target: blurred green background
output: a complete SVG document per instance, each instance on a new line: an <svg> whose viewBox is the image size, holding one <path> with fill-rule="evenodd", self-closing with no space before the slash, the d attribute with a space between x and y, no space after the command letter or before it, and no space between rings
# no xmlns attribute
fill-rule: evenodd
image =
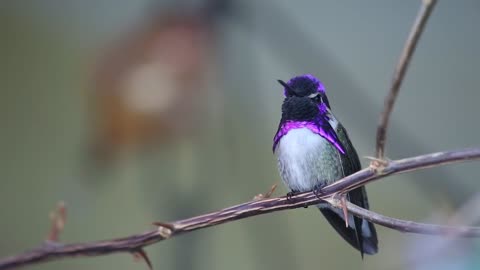
<svg viewBox="0 0 480 270"><path fill-rule="evenodd" d="M60 240L66 242L89 241L123 236L149 229L152 221L171 221L222 208L248 200L280 181L271 147L280 116L282 90L275 80L311 72L324 82L335 114L347 128L360 156L374 156L375 129L396 61L421 1L291 1L54 1L0 1L0 150L0 258L38 246L45 238L49 229L48 214L61 199L67 202L68 222ZM450 241L445 245L440 238L400 233L378 226L380 253L364 260L337 235L315 209L298 209L250 218L181 236L146 248L156 269L479 269L480 241L471 239ZM438 151L479 145L480 55L480 1L460 1L440 1L433 13L403 85L392 119L387 142L387 155L392 159ZM478 163L468 163L401 175L368 185L371 209L387 215L412 220L446 223L449 215L478 192ZM76 258L32 266L27 269L147 269L127 254L90 258ZM480 215L479 206L472 214L475 221ZM287 193L281 184L275 195Z"/></svg>

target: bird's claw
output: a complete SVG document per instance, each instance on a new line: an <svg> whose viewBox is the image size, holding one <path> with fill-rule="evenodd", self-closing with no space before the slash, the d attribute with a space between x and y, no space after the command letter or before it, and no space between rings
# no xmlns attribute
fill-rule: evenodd
<svg viewBox="0 0 480 270"><path fill-rule="evenodd" d="M286 194L286 198L288 202L292 202L292 197L298 193L299 193L298 191L294 190L291 191Z"/></svg>
<svg viewBox="0 0 480 270"><path fill-rule="evenodd" d="M320 199L320 197L324 195L325 193L321 190L327 185L325 184L318 184L320 185L316 185L313 189L313 193L316 197Z"/></svg>

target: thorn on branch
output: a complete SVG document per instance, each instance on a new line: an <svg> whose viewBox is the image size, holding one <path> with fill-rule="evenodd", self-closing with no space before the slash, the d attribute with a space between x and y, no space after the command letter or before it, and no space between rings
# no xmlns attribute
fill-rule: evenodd
<svg viewBox="0 0 480 270"><path fill-rule="evenodd" d="M338 194L335 194L328 198L323 199L328 203L335 208L339 209L343 209L343 204L341 198Z"/></svg>
<svg viewBox="0 0 480 270"><path fill-rule="evenodd" d="M63 231L66 221L66 206L64 202L60 201L57 206L56 210L51 212L50 214L51 226L50 231L46 240L48 244L49 243L54 243L59 242L59 236L62 231Z"/></svg>
<svg viewBox="0 0 480 270"><path fill-rule="evenodd" d="M390 163L391 162L389 159L385 158L378 158L369 156L365 156L366 159L370 160L370 163L369 167L374 170L377 175L382 175L385 169Z"/></svg>
<svg viewBox="0 0 480 270"><path fill-rule="evenodd" d="M271 186L270 190L266 193L261 193L254 196L253 200L256 201L262 200L265 199L270 198L276 189L277 188L277 184L275 184Z"/></svg>
<svg viewBox="0 0 480 270"><path fill-rule="evenodd" d="M347 205L346 195L344 194L339 195L341 196L340 201L341 201L341 205L343 212L345 223L346 228L350 227L349 226L348 212Z"/></svg>
<svg viewBox="0 0 480 270"><path fill-rule="evenodd" d="M175 230L175 226L169 223L159 222L153 222L152 224L156 226L158 226L158 231L159 235L166 239L170 238Z"/></svg>
<svg viewBox="0 0 480 270"><path fill-rule="evenodd" d="M142 260L146 263L150 270L153 270L153 267L151 261L148 256L148 255L144 249L140 249L133 252L132 253L136 261Z"/></svg>

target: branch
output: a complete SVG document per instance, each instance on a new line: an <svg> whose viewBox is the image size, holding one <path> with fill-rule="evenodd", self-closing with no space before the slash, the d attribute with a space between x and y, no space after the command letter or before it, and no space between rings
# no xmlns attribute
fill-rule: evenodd
<svg viewBox="0 0 480 270"><path fill-rule="evenodd" d="M406 42L405 46L399 59L399 61L395 69L390 91L386 97L384 103L384 109L380 116L379 124L377 129L376 148L376 154L378 158L383 159L384 157L384 151L386 139L386 135L390 116L396 99L411 59L415 50L420 37L425 27L427 21L436 3L436 0L423 0L422 5Z"/></svg>
<svg viewBox="0 0 480 270"><path fill-rule="evenodd" d="M457 237L461 236L466 237L480 237L480 227L466 227L447 226L414 222L412 221L407 221L385 216L360 207L347 201L346 206L349 212L359 217L361 217L379 225L402 232L422 234L433 235L444 235L448 236L453 235ZM328 202L333 206L342 210L343 205L338 199L332 198L328 198L324 200Z"/></svg>
<svg viewBox="0 0 480 270"><path fill-rule="evenodd" d="M285 196L281 197L261 200L254 200L207 214L168 223L157 222L158 229L122 238L93 242L70 244L45 245L34 250L0 260L0 270L10 269L16 267L68 257L91 256L97 256L120 252L137 253L147 246L166 239L185 233L237 220L272 212L303 207L320 203L325 200L335 206L334 196L339 193L344 193L350 190L390 175L396 174L469 160L480 159L480 148L470 148L465 150L441 152L397 160L386 163L374 162L368 167L356 173L346 177L322 189L323 196L319 198L311 192L301 193L292 197L289 201ZM424 224L390 218L363 209L347 203L348 209L354 214L360 216L380 225L404 232L408 232L428 234L443 234L453 232L468 236L480 236L480 228L466 227L451 227L428 224Z"/></svg>

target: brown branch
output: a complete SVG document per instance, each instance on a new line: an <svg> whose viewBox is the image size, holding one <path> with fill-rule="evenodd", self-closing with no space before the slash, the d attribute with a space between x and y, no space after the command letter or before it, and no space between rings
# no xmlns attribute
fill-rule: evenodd
<svg viewBox="0 0 480 270"><path fill-rule="evenodd" d="M396 99L411 59L416 48L417 44L424 29L428 19L436 3L436 0L423 0L422 5L414 23L396 67L394 73L390 91L386 97L384 103L384 109L380 116L380 118L377 130L376 145L376 156L382 160L384 157L384 151L386 139L386 135L390 116Z"/></svg>
<svg viewBox="0 0 480 270"><path fill-rule="evenodd" d="M480 227L469 227L465 226L463 227L429 224L403 220L385 216L360 207L347 201L346 206L349 212L355 215L366 219L374 223L402 232L422 234L433 235L441 235L450 236L452 235L456 237L462 236L463 237L480 237ZM343 208L342 202L334 198L327 198L325 200L335 207L341 209Z"/></svg>
<svg viewBox="0 0 480 270"><path fill-rule="evenodd" d="M298 208L323 202L322 199L332 202L335 207L334 196L339 193L344 193L359 186L390 175L469 160L480 159L480 148L473 148L469 149L435 153L393 161L386 163L381 163L380 167L372 165L333 184L322 189L323 195L320 200L311 192L300 193L289 200L285 197L280 197L261 200L254 200L218 211L203 215L168 223L155 223L158 227L157 229L122 238L84 243L50 245L42 247L0 260L0 270L10 269L16 267L68 257L89 256L97 256L120 252L136 253L147 246L177 235L241 219L277 211ZM463 235L472 236L479 236L479 228L466 227L462 228L457 228L404 221L383 216L348 204L349 211L380 225L404 232L435 234L443 234L457 231Z"/></svg>

